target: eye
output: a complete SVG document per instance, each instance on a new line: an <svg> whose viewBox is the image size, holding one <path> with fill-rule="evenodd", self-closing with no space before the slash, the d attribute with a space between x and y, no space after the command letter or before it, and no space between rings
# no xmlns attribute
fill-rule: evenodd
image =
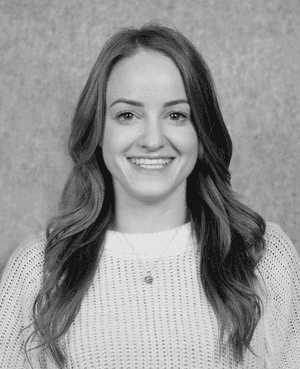
<svg viewBox="0 0 300 369"><path fill-rule="evenodd" d="M123 120L128 121L133 119L134 115L132 112L128 111L123 111L116 115L116 117L117 119L122 121Z"/></svg>
<svg viewBox="0 0 300 369"><path fill-rule="evenodd" d="M173 120L177 120L175 121L180 120L177 118L181 118L180 117L185 120L187 117L188 116L184 114L179 112L173 112L169 114L169 115L174 117L175 115L175 119L171 119Z"/></svg>

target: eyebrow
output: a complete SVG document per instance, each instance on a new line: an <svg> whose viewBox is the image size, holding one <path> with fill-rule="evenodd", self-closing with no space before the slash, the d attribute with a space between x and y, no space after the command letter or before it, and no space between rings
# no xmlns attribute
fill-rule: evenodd
<svg viewBox="0 0 300 369"><path fill-rule="evenodd" d="M116 104L119 103L124 103L132 105L139 107L144 107L144 104L140 102L137 101L120 98L113 102L110 106L111 107ZM184 103L189 104L187 100L185 99L177 99L179 100L174 100L164 103L163 106L164 108L182 103Z"/></svg>

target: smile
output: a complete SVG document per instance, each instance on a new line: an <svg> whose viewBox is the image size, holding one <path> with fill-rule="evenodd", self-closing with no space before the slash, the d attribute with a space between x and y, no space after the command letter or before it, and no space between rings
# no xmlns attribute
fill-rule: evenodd
<svg viewBox="0 0 300 369"><path fill-rule="evenodd" d="M169 165L174 159L175 158L165 159L142 159L128 158L129 161L136 166L147 169L153 170L162 169Z"/></svg>

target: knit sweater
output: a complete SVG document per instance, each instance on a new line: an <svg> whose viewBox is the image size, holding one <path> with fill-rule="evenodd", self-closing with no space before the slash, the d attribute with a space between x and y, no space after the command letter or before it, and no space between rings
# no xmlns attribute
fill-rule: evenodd
<svg viewBox="0 0 300 369"><path fill-rule="evenodd" d="M231 350L225 348L219 361L217 319L201 285L199 273L199 255L195 240L191 235L191 224L187 223L179 228L161 232L145 234L124 234L138 255L139 259L121 233L110 230L106 233L103 253L92 283L83 300L78 314L64 337L68 369L139 369L144 368L191 369L230 368L251 369L300 369L300 259L293 244L278 225L268 222L265 236L266 252L258 267L257 277L263 278L267 294L263 315L254 333L251 345L257 357L248 350L243 363L236 367ZM41 282L46 236L44 231L24 241L12 254L5 268L0 285L0 369L29 369L24 350L24 343L29 333L20 330L31 322L31 309ZM45 353L32 350L33 369L52 369L57 368ZM153 284L144 283L145 269L149 270L155 265L152 271ZM155 263L176 231L177 234L159 261Z"/></svg>

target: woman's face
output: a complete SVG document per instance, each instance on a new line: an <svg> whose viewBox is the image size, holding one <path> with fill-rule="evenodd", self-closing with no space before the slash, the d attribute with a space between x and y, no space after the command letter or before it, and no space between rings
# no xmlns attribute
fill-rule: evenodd
<svg viewBox="0 0 300 369"><path fill-rule="evenodd" d="M173 61L162 53L142 50L132 57L122 60L115 65L108 80L106 95L106 114L104 134L102 147L104 161L113 178L114 190L117 198L127 200L135 198L144 201L159 201L173 194L180 196L185 195L187 178L194 168L198 154L198 143L197 136L190 117L191 112L180 73ZM151 161L135 161L142 158L148 159ZM151 158L164 158L158 161L152 161ZM172 158L171 162L165 158Z"/></svg>

